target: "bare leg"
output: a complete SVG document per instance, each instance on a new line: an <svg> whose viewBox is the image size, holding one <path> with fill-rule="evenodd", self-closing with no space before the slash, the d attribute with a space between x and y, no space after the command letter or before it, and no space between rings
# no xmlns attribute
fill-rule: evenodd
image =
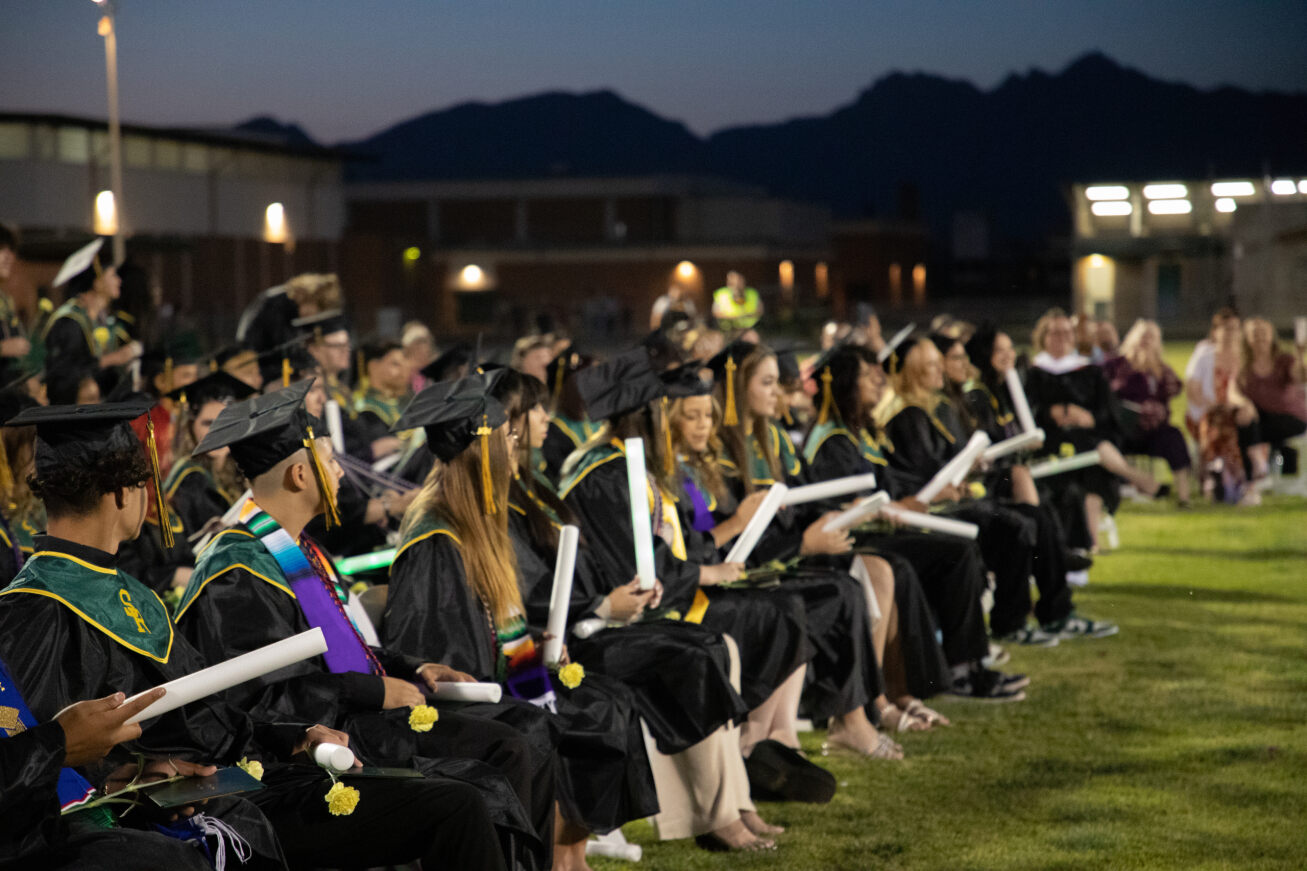
<svg viewBox="0 0 1307 871"><path fill-rule="evenodd" d="M1129 481L1139 492L1151 496L1155 495L1159 487L1156 481L1150 474L1140 471L1127 462L1124 457L1116 447L1109 442L1104 441L1095 446L1100 456L1100 465L1112 473Z"/></svg>
<svg viewBox="0 0 1307 871"><path fill-rule="evenodd" d="M1029 466L1015 466L1011 469L1012 489L1012 498L1019 503L1038 506L1040 502L1038 492L1033 478L1030 473Z"/></svg>
<svg viewBox="0 0 1307 871"><path fill-rule="evenodd" d="M757 743L770 738L796 749L799 745L797 734L797 711L806 672L806 664L797 669L760 705L750 712L740 731L741 753L747 758Z"/></svg>
<svg viewBox="0 0 1307 871"><path fill-rule="evenodd" d="M1099 526L1102 517L1103 505L1102 499L1099 495L1092 493L1086 493L1085 501L1086 520L1092 545L1091 550L1096 554L1099 550L1098 544Z"/></svg>
<svg viewBox="0 0 1307 871"><path fill-rule="evenodd" d="M831 719L828 729L828 743L851 750L869 756L878 749L882 737L868 719L864 709L859 708ZM887 758L902 759L902 750L895 744Z"/></svg>
<svg viewBox="0 0 1307 871"><path fill-rule="evenodd" d="M585 857L585 845L590 833L583 827L564 819L560 809L556 805L555 816L555 841L553 871L591 871Z"/></svg>
<svg viewBox="0 0 1307 871"><path fill-rule="evenodd" d="M1177 499L1181 504L1185 504L1190 501L1191 491L1191 478L1189 469L1181 469L1183 470L1173 471L1173 477L1175 485Z"/></svg>

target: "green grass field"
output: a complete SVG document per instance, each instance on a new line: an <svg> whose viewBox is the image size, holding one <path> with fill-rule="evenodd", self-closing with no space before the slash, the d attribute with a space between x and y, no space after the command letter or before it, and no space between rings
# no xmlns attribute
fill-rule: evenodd
<svg viewBox="0 0 1307 871"><path fill-rule="evenodd" d="M831 805L763 805L764 817L789 827L775 854L728 857L706 853L687 843L657 844L647 823L628 825L627 836L647 849L640 866L594 859L595 869L939 869L1040 869L1302 869L1307 861L1307 502L1272 496L1259 508L1198 507L1183 513L1162 505L1128 505L1119 516L1122 548L1099 558L1089 587L1076 595L1081 611L1119 622L1123 631L1115 638L1064 644L1053 650L1014 650L1010 668L1034 678L1025 703L991 706L946 697L937 704L956 725L903 739L908 758L902 763L822 760L839 777L841 788ZM821 735L808 734L804 747L818 759Z"/></svg>

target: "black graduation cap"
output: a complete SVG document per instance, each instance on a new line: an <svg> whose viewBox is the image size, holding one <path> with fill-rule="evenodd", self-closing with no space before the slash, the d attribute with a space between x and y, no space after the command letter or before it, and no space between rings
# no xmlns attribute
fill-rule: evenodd
<svg viewBox="0 0 1307 871"><path fill-rule="evenodd" d="M333 333L349 330L349 322L342 309L335 309L313 315L294 319L291 326L305 333L314 341L320 341L323 336Z"/></svg>
<svg viewBox="0 0 1307 871"><path fill-rule="evenodd" d="M443 462L450 462L476 441L480 440L484 510L489 514L497 513L498 507L494 497L493 478L490 466L489 436L507 421L507 414L501 403L491 395L491 391L502 375L502 369L429 386L416 395L393 426L391 431L400 431L420 426L425 430L427 448Z"/></svg>
<svg viewBox="0 0 1307 871"><path fill-rule="evenodd" d="M148 413L155 403L150 397L139 397L123 402L82 405L62 405L29 407L10 419L5 426L33 425L37 428L35 464L37 478L61 468L90 468L103 461L105 453L118 450L140 450L142 445L130 422ZM150 459L161 534L165 548L172 548L173 542L163 491L152 419L146 417L146 448Z"/></svg>
<svg viewBox="0 0 1307 871"><path fill-rule="evenodd" d="M648 352L644 347L638 347L602 363L590 366L577 374L577 385L590 418L597 421L614 418L639 408L664 395L665 389L663 382L651 367Z"/></svg>
<svg viewBox="0 0 1307 871"><path fill-rule="evenodd" d="M335 500L314 441L320 434L325 435L327 430L320 420L310 415L304 406L304 400L313 383L313 379L305 379L286 388L267 395L256 396L230 405L219 414L209 432L192 453L194 457L227 446L240 471L251 480L268 471L300 449L307 449L327 513L328 526L340 524Z"/></svg>
<svg viewBox="0 0 1307 871"><path fill-rule="evenodd" d="M0 426L7 426L10 420L27 409L38 407L39 403L24 390L15 386L0 390Z"/></svg>
<svg viewBox="0 0 1307 871"><path fill-rule="evenodd" d="M473 358L472 349L465 344L460 343L449 348L420 370L420 374L432 382L441 382L450 380L456 368L470 364Z"/></svg>
<svg viewBox="0 0 1307 871"><path fill-rule="evenodd" d="M736 371L745 358L757 348L757 344L737 338L731 342L704 365L713 372L715 381L724 384L723 426L733 426L738 424L739 420L735 397L736 385Z"/></svg>
<svg viewBox="0 0 1307 871"><path fill-rule="evenodd" d="M183 405L198 407L210 401L225 400L244 400L256 392L253 387L226 372L220 370L208 374L187 385L168 392L164 395Z"/></svg>
<svg viewBox="0 0 1307 871"><path fill-rule="evenodd" d="M305 369L316 368L316 362L303 346L312 338L312 333L305 333L260 353L257 358L260 371L265 385L280 379L283 387L288 386L297 379L296 375ZM306 359L313 362L306 363Z"/></svg>
<svg viewBox="0 0 1307 871"><path fill-rule="evenodd" d="M254 348L245 343L239 342L221 347L208 358L209 371L217 371L223 368L233 359L243 354L255 352Z"/></svg>
<svg viewBox="0 0 1307 871"><path fill-rule="evenodd" d="M700 373L704 367L702 362L696 360L678 367L664 371L659 376L664 385L665 395L670 398L676 398L707 395L712 392L712 384L702 379Z"/></svg>
<svg viewBox="0 0 1307 871"><path fill-rule="evenodd" d="M971 363L986 377L993 377L994 371L992 362L993 350L999 330L992 321L984 320L964 345Z"/></svg>
<svg viewBox="0 0 1307 871"><path fill-rule="evenodd" d="M96 238L70 255L61 266L51 286L56 287L67 284L70 296L82 293L91 287L95 279L102 271L99 254L104 242L104 238Z"/></svg>

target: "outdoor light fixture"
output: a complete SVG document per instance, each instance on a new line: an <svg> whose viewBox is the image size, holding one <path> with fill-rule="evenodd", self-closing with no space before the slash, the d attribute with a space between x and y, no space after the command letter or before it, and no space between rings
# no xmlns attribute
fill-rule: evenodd
<svg viewBox="0 0 1307 871"><path fill-rule="evenodd" d="M1105 258L1100 254L1096 253L1090 255L1088 259L1088 264L1090 268L1102 268L1106 263Z"/></svg>
<svg viewBox="0 0 1307 871"><path fill-rule="evenodd" d="M1192 210L1192 203L1186 199L1164 199L1149 201L1148 208L1150 213L1154 215L1176 215L1189 214Z"/></svg>
<svg viewBox="0 0 1307 871"><path fill-rule="evenodd" d="M1125 200L1128 196L1128 187L1121 185L1098 185L1086 187L1085 196L1092 201L1102 201Z"/></svg>
<svg viewBox="0 0 1307 871"><path fill-rule="evenodd" d="M275 202L269 204L265 209L264 242L276 244L286 244L288 237L288 230L283 203Z"/></svg>
<svg viewBox="0 0 1307 871"><path fill-rule="evenodd" d="M1115 200L1117 201L1099 201L1091 204L1091 211L1095 216L1104 217L1124 216L1129 215L1133 212L1133 206L1127 201Z"/></svg>
<svg viewBox="0 0 1307 871"><path fill-rule="evenodd" d="M97 235L112 236L118 232L118 222L115 198L112 191L106 190L101 192L95 197L94 231Z"/></svg>
<svg viewBox="0 0 1307 871"><path fill-rule="evenodd" d="M1187 185L1175 183L1156 183L1147 185L1143 189L1144 197L1151 200L1173 199L1186 197L1188 194Z"/></svg>
<svg viewBox="0 0 1307 871"><path fill-rule="evenodd" d="M683 260L677 265L675 270L677 277L683 280L688 281L694 277L697 270L696 266L691 262L687 260Z"/></svg>
<svg viewBox="0 0 1307 871"><path fill-rule="evenodd" d="M794 266L792 260L785 260L780 262L778 271L781 287L786 290L791 290L794 285Z"/></svg>
<svg viewBox="0 0 1307 871"><path fill-rule="evenodd" d="M1228 182L1216 182L1211 185L1211 192L1213 196L1220 197L1251 196L1255 194L1256 190L1254 184L1250 181L1230 181Z"/></svg>
<svg viewBox="0 0 1307 871"><path fill-rule="evenodd" d="M1227 213L1234 212L1237 207L1235 200L1229 197L1222 197L1215 201L1215 210L1222 213Z"/></svg>
<svg viewBox="0 0 1307 871"><path fill-rule="evenodd" d="M1297 192L1297 187L1292 179L1277 179L1272 182L1271 189L1272 193L1276 195L1291 195Z"/></svg>
<svg viewBox="0 0 1307 871"><path fill-rule="evenodd" d="M469 290L483 289L486 285L486 275L483 269L479 266L475 264L468 264L461 269L459 273L459 284L462 289Z"/></svg>

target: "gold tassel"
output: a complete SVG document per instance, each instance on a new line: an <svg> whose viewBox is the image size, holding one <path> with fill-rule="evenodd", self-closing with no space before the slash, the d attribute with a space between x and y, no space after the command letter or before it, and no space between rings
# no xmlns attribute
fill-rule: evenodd
<svg viewBox="0 0 1307 871"><path fill-rule="evenodd" d="M555 383L552 398L552 404L556 407L560 399L567 367L569 361L560 359L555 379Z"/></svg>
<svg viewBox="0 0 1307 871"><path fill-rule="evenodd" d="M210 358L209 363L209 370L211 374L219 371L219 365L216 358Z"/></svg>
<svg viewBox="0 0 1307 871"><path fill-rule="evenodd" d="M735 379L736 365L733 357L727 357L725 372L726 383L725 388L725 407L723 417L723 426L736 426L739 422L735 400Z"/></svg>
<svg viewBox="0 0 1307 871"><path fill-rule="evenodd" d="M493 431L488 424L488 415L483 415L483 425L474 433L480 438L481 479L487 516L497 514L497 506L494 499L493 478L492 476L489 439Z"/></svg>
<svg viewBox="0 0 1307 871"><path fill-rule="evenodd" d="M174 545L174 541L169 514L164 496L154 425L152 418L147 412L146 420L147 438L147 445L150 457L155 494L155 499L162 542L165 549L171 549Z"/></svg>
<svg viewBox="0 0 1307 871"><path fill-rule="evenodd" d="M833 400L832 390L831 386L833 378L829 365L824 368L820 377L822 384L822 402L817 421L818 425L825 423L829 418Z"/></svg>
<svg viewBox="0 0 1307 871"><path fill-rule="evenodd" d="M661 401L662 413L662 426L665 443L665 453L664 468L667 476L672 476L676 469L676 463L669 417L669 401L667 397L662 397Z"/></svg>
<svg viewBox="0 0 1307 871"><path fill-rule="evenodd" d="M336 502L331 490L326 470L317 451L313 429L310 425L306 429L307 437L302 441L310 456L311 465L325 508L325 527L330 529L341 524L340 518Z"/></svg>
<svg viewBox="0 0 1307 871"><path fill-rule="evenodd" d="M282 364L282 387L289 387L291 383L293 374L292 367L289 357L283 357Z"/></svg>

